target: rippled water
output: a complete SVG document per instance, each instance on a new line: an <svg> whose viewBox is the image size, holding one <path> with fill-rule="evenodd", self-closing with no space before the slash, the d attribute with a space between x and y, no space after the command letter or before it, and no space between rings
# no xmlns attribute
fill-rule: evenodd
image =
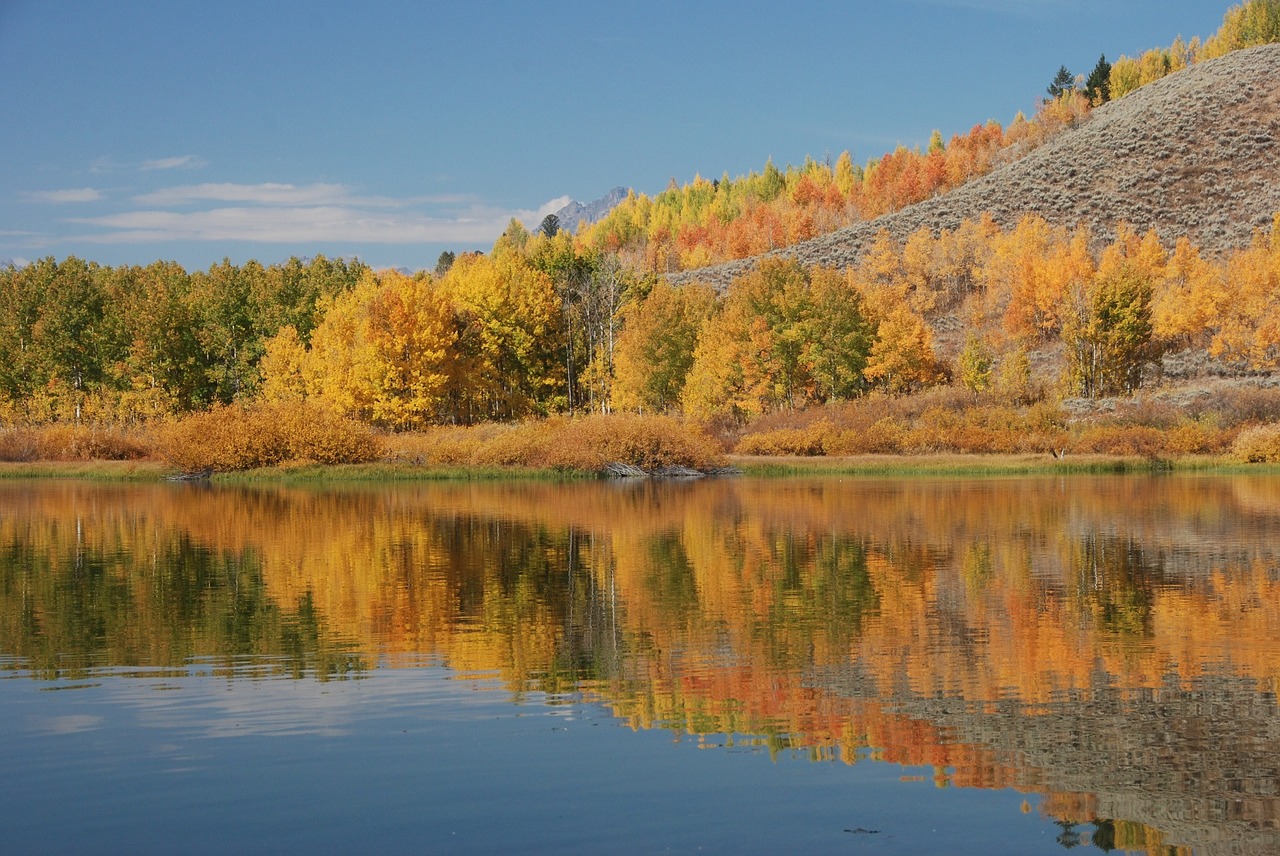
<svg viewBox="0 0 1280 856"><path fill-rule="evenodd" d="M1036 853L1078 846L1141 852L1280 853L1280 711L1280 478L1172 477L718 481L683 484L442 484L326 490L90 485L71 482L0 483L0 815L11 852L319 851Z"/></svg>

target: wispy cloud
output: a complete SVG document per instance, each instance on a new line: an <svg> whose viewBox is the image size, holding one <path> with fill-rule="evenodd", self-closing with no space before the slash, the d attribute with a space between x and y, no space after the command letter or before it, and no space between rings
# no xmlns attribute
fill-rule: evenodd
<svg viewBox="0 0 1280 856"><path fill-rule="evenodd" d="M203 168L209 164L206 160L198 156L189 154L187 155L150 160L143 162L140 168L144 171L183 169L194 169Z"/></svg>
<svg viewBox="0 0 1280 856"><path fill-rule="evenodd" d="M170 187L133 197L133 201L143 205L166 206L177 206L209 201L245 203L267 205L306 205L339 203L349 199L350 193L346 185L320 183L302 186L280 183L245 184L233 183L204 183L200 184Z"/></svg>
<svg viewBox="0 0 1280 856"><path fill-rule="evenodd" d="M273 243L401 243L440 242L473 244L493 241L514 217L532 228L566 203L567 197L551 200L536 209L504 209L475 203L452 209L430 212L406 210L396 200L385 206L323 203L332 196L342 200L345 189L335 185L313 185L302 189L288 185L232 185L224 192L229 201L271 201L276 204L226 206L189 212L148 209L87 218L75 218L69 222L96 227L105 231L77 236L75 240L98 243L117 244L177 241L239 241ZM252 187L258 190L251 195L246 189ZM220 197L201 196L206 200ZM304 204L281 204L287 201Z"/></svg>
<svg viewBox="0 0 1280 856"><path fill-rule="evenodd" d="M347 185L332 183L316 183L308 185L281 183L244 184L240 183L203 183L165 188L132 197L133 201L143 205L167 207L190 205L202 202L219 202L264 205L349 205L380 208L402 208L426 205L439 206L462 205L473 201L472 197L458 194L411 197L359 196Z"/></svg>
<svg viewBox="0 0 1280 856"><path fill-rule="evenodd" d="M103 174L116 172L126 168L125 164L115 160L109 156L102 156L97 158L90 164L89 171L95 174Z"/></svg>
<svg viewBox="0 0 1280 856"><path fill-rule="evenodd" d="M70 189L22 192L21 196L24 200L32 202L61 204L70 203L83 203L97 201L103 198L99 190L92 188L78 188Z"/></svg>

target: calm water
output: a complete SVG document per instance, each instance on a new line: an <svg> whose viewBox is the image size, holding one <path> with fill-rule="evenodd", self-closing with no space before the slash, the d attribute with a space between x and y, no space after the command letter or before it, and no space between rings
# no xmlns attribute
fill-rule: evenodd
<svg viewBox="0 0 1280 856"><path fill-rule="evenodd" d="M784 853L1055 853L1073 847L1149 853L1280 853L1280 479L1251 477L1069 478L964 480L730 480L683 484L458 484L323 490L0 482L0 820L6 852Z"/></svg>

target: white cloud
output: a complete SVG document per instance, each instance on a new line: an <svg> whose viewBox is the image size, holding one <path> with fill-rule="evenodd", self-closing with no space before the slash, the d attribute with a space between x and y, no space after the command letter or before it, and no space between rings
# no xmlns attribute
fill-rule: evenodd
<svg viewBox="0 0 1280 856"><path fill-rule="evenodd" d="M94 160L90 165L90 172L95 174L110 173L123 169L124 165L107 156L103 156Z"/></svg>
<svg viewBox="0 0 1280 856"><path fill-rule="evenodd" d="M204 159L195 155L178 156L144 161L139 169L146 171L180 169L196 169L206 167L208 162Z"/></svg>
<svg viewBox="0 0 1280 856"><path fill-rule="evenodd" d="M372 205L330 204L291 204L226 206L191 212L140 210L70 221L107 230L94 234L77 236L76 240L115 244L172 241L240 241L274 243L335 242L348 243L406 243L445 242L474 244L494 241L513 217L534 229L545 215L561 208L567 200L563 198L549 201L535 210L513 210L477 205L430 214L408 210L389 210ZM302 189L287 185L231 185L222 193L239 201L263 201L269 199L322 202L326 197L342 199L343 188L336 185L313 185ZM398 206L405 202L390 200Z"/></svg>
<svg viewBox="0 0 1280 856"><path fill-rule="evenodd" d="M350 199L346 185L321 183L303 186L280 183L246 184L230 183L204 183L202 184L171 187L136 196L134 201L144 205L169 206L183 205L203 201L250 203L268 205L299 205L340 203Z"/></svg>
<svg viewBox="0 0 1280 856"><path fill-rule="evenodd" d="M102 198L101 192L92 188L70 189L23 192L21 196L27 201L59 204L68 203L81 203L97 201Z"/></svg>
<svg viewBox="0 0 1280 856"><path fill-rule="evenodd" d="M545 216L555 213L569 204L573 199L569 196L565 195L548 201L532 214L538 219L530 226L535 228Z"/></svg>

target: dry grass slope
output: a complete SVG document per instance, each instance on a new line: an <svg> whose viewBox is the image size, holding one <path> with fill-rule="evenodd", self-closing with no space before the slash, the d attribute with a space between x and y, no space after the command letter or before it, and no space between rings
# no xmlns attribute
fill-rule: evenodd
<svg viewBox="0 0 1280 856"><path fill-rule="evenodd" d="M1267 226L1280 207L1280 44L1245 49L1173 74L1093 111L1084 122L1027 155L953 191L867 223L856 225L770 254L799 258L802 262L842 268L856 263L862 250L882 227L902 241L923 225L937 231L990 212L996 223L1008 229L1026 214L1037 214L1053 224L1071 227L1086 223L1099 239L1110 239L1117 221L1129 222L1141 233L1153 228L1168 245L1185 235L1211 257L1247 245L1255 228ZM702 280L723 289L732 278L752 268L758 259L748 259L669 276L672 282Z"/></svg>

